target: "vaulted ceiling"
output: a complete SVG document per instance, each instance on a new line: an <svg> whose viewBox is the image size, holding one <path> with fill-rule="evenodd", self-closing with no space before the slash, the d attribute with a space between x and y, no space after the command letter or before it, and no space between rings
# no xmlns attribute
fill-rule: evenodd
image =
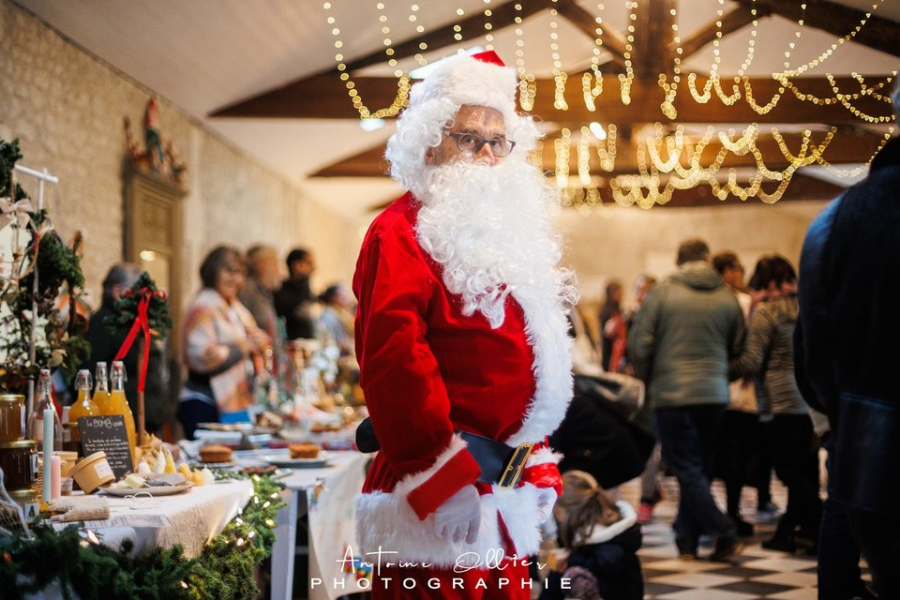
<svg viewBox="0 0 900 600"><path fill-rule="evenodd" d="M698 139L708 127L740 134L749 123L760 124L754 145L771 171L785 171L792 162L784 156L833 138L822 156L832 166L865 164L883 141L888 124L866 122L857 115L888 116L891 107L865 88L884 84L900 61L900 3L893 0L792 1L776 0L655 0L589 2L585 0L420 0L422 7L411 8L412 0L331 0L330 4L277 0L250 4L236 0L158 0L152 3L100 0L61 3L48 0L17 1L92 53L172 101L306 189L317 201L356 216L394 196L397 188L387 179L382 147L392 127L364 133L335 60L334 40L341 40L344 69L367 106L381 108L395 101L399 84L393 69L405 70L487 41L512 65L527 52L527 71L537 76L532 111L550 138L594 120L618 128L618 158L603 178L636 173L641 167L641 146L654 129L671 134L679 125L686 138ZM842 183L823 167L801 167L781 199L831 197ZM763 112L742 98L730 106L715 96L701 104L688 89L688 73L696 73L695 89L700 90L716 70L727 97L735 75L745 75L739 86L762 105L779 96L773 109ZM697 151L702 164L728 154L721 167L739 174L742 181L759 165L751 152L728 151L729 137L712 139ZM581 99L581 75L593 66L602 74L603 92L595 97L593 111ZM719 202L707 186L676 191L668 205L695 205ZM681 84L668 116L660 109L666 98L659 74L671 78L681 72ZM558 110L554 69L570 75L566 90L567 110ZM543 169L551 174L560 166L552 143L543 145ZM390 49L398 66L388 67L382 25L392 26ZM776 81L771 73L808 65L803 74ZM579 169L574 135L567 165L573 174ZM630 102L625 104L621 90L623 76L630 85ZM774 181L763 188L771 193L778 185ZM608 186L599 190L609 200ZM551 58L551 38L557 56Z"/></svg>

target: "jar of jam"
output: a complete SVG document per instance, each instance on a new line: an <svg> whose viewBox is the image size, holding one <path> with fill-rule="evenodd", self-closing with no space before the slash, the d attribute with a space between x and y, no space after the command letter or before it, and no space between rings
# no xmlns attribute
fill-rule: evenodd
<svg viewBox="0 0 900 600"><path fill-rule="evenodd" d="M23 395L17 394L0 394L0 443L23 440L25 436L25 400Z"/></svg>
<svg viewBox="0 0 900 600"><path fill-rule="evenodd" d="M11 442L0 442L0 467L3 471L4 477L4 485L9 492L29 489L36 484L38 477L38 461L37 442L32 440L20 440Z"/></svg>

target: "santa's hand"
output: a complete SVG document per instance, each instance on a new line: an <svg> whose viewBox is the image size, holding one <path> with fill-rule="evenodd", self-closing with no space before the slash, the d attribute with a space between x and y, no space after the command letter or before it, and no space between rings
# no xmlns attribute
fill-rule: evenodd
<svg viewBox="0 0 900 600"><path fill-rule="evenodd" d="M458 543L464 539L469 544L476 542L480 526L481 514L480 497L474 485L467 485L440 505L434 513L435 532L443 541Z"/></svg>
<svg viewBox="0 0 900 600"><path fill-rule="evenodd" d="M538 488L537 507L539 518L539 523L543 524L548 520L552 513L553 507L558 497L556 491L552 488Z"/></svg>

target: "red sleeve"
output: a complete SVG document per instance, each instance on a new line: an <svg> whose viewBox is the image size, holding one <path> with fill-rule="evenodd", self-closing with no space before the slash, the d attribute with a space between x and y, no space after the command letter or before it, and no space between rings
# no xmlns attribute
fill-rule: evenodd
<svg viewBox="0 0 900 600"><path fill-rule="evenodd" d="M404 492L420 517L424 517L465 485L474 483L481 469L462 444L450 444L454 440L449 401L436 360L426 339L428 311L433 294L440 291L440 283L429 268L411 231L403 231L400 224L392 229L389 225L368 237L361 252L354 278L354 291L359 299L356 326L356 348L360 369L360 381L375 431L383 453L399 481L398 491Z"/></svg>

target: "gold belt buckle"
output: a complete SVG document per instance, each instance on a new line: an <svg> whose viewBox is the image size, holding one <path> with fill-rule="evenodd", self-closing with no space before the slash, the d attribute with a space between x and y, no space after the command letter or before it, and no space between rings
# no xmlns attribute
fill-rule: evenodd
<svg viewBox="0 0 900 600"><path fill-rule="evenodd" d="M534 445L533 443L520 443L514 450L513 454L507 464L503 474L498 482L498 486L502 489L507 489L515 487L520 479L526 463Z"/></svg>

